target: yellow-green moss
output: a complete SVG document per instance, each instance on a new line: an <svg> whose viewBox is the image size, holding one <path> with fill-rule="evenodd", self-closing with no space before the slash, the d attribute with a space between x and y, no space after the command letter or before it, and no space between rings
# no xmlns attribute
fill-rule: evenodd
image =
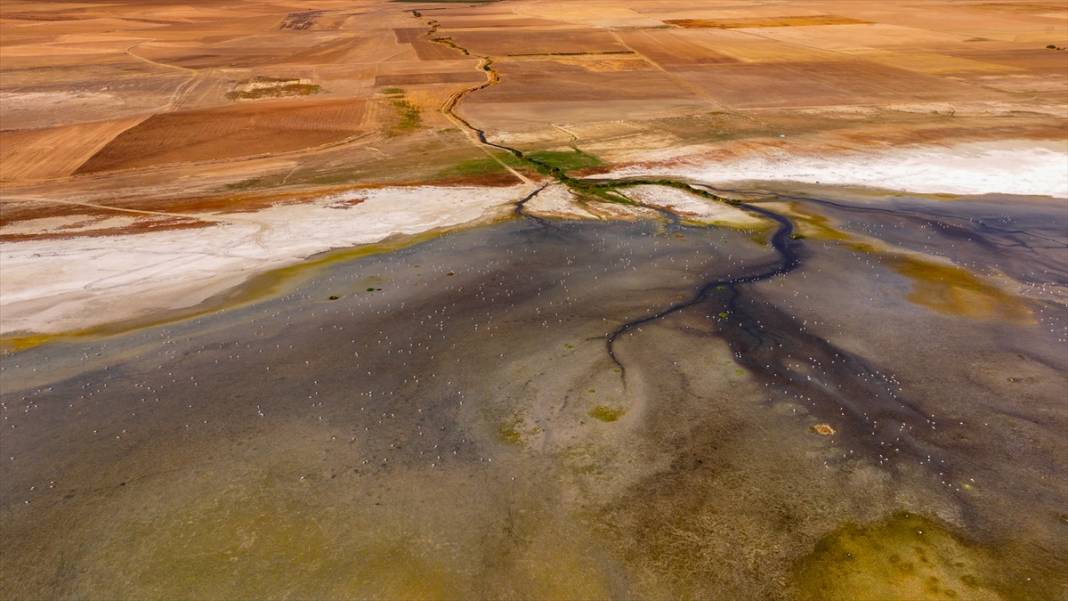
<svg viewBox="0 0 1068 601"><path fill-rule="evenodd" d="M974 317L1000 317L1014 321L1027 322L1032 320L1031 311L1022 299L982 280L959 266L924 260L910 255L898 255L885 258L895 271L911 281L912 289L907 300L944 314Z"/></svg>
<svg viewBox="0 0 1068 601"><path fill-rule="evenodd" d="M104 598L215 599L258 598L444 599L463 597L463 582L447 560L408 540L352 525L350 531L331 529L316 508L297 501L275 498L268 494L241 494L227 489L215 497L207 497L191 505L166 511L151 521L123 525L128 534L113 537L95 550L81 581Z"/></svg>
<svg viewBox="0 0 1068 601"><path fill-rule="evenodd" d="M793 571L795 596L798 601L885 601L889 600L962 601L999 601L1005 599L990 580L992 555L983 548L967 543L933 520L909 513L899 513L881 522L865 526L847 524L832 532L817 543L812 553L797 563Z"/></svg>
<svg viewBox="0 0 1068 601"><path fill-rule="evenodd" d="M522 434L519 428L520 422L519 418L514 418L501 424L498 429L498 438L505 443L518 445L522 442Z"/></svg>
<svg viewBox="0 0 1068 601"><path fill-rule="evenodd" d="M237 90L227 93L227 98L234 100L246 100L264 98L270 98L294 96L305 96L319 93L321 90L320 86L316 84L296 83L286 83L275 86L255 88L247 90Z"/></svg>
<svg viewBox="0 0 1068 601"><path fill-rule="evenodd" d="M906 252L895 251L879 241L868 240L834 228L827 217L809 212L796 203L790 205L790 211L805 237L838 242L855 252L874 255L900 275L911 281L912 288L906 300L943 314L978 318L997 317L1018 322L1029 322L1033 320L1031 310L1023 299L1010 293L956 265Z"/></svg>
<svg viewBox="0 0 1068 601"><path fill-rule="evenodd" d="M597 405L588 412L588 415L603 422L615 422L627 412L624 408L618 408L601 405Z"/></svg>
<svg viewBox="0 0 1068 601"><path fill-rule="evenodd" d="M422 124L421 112L418 106L414 105L406 97L399 97L397 98L392 98L391 103L396 115L396 121L389 131L389 135L398 135L410 132L419 128Z"/></svg>

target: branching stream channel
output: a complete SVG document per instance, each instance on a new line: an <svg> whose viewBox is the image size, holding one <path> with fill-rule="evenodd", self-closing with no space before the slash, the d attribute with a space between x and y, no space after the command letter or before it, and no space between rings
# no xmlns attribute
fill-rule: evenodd
<svg viewBox="0 0 1068 601"><path fill-rule="evenodd" d="M607 353L625 380L625 367L615 352L614 346L619 337L631 330L705 301L714 292L725 292L729 299L724 312L731 313L737 308L734 302L738 294L737 285L761 281L785 274L797 267L800 261L796 241L791 239L794 229L793 223L785 216L749 203L724 197L691 183L667 178L611 180L572 177L564 169L533 157L514 147L490 141L485 131L456 113L460 103L467 95L500 83L501 79L490 56L479 56L478 68L486 73L487 79L484 83L464 90L448 99L441 109L450 119L473 134L480 143L491 149L506 152L522 163L566 186L579 198L592 196L605 201L640 205L658 212L674 225L679 225L678 217L670 211L636 202L618 191L628 186L649 185L679 188L712 202L722 202L775 222L777 227L769 242L779 257L777 261L741 270L738 274L704 283L690 299L672 305L647 316L637 318L622 324L604 337ZM471 52L448 37L438 36L439 23L431 18L428 22L428 39L456 50L467 56L471 56ZM544 226L550 226L548 221L524 212L525 205L548 186L542 185L516 203L515 215L533 220ZM412 15L417 18L424 16L420 10L412 10ZM757 330L746 328L748 332L759 340Z"/></svg>
<svg viewBox="0 0 1068 601"><path fill-rule="evenodd" d="M621 323L604 336L605 350L626 386L626 368L616 350L617 341L630 332L689 308L707 303L715 306L716 322L741 364L775 384L805 390L804 397L823 400L830 412L848 410L852 419L864 424L861 428L866 430L879 421L898 423L907 418L924 420L924 416L896 394L892 377L868 366L860 359L813 336L796 339L805 330L784 314L764 318L749 314L740 302L740 286L786 275L801 264L802 242L794 234L795 226L788 217L752 203L722 196L699 184L667 178L631 178L616 180L572 177L562 168L540 160L516 148L491 141L485 131L455 112L467 95L500 83L502 79L489 56L479 56L479 68L487 73L487 80L482 84L466 89L450 98L442 107L442 111L474 135L480 143L493 150L506 152L522 163L566 186L577 197L642 206L656 211L675 228L683 227L677 215L667 210L634 201L620 190L641 185L678 188L711 202L725 203L776 223L768 243L777 255L772 259L761 258L733 269L730 275L702 282L688 298ZM790 342L830 365L839 366L831 376L836 381L848 380L848 386L866 397L884 400L877 414L844 401L849 394L827 394L814 386L791 379L778 351L786 341L782 330L798 332ZM516 203L516 216L534 221L544 227L552 227L551 222L526 212L524 206L547 187L542 185ZM915 457L925 456L927 450L910 438L898 435L892 438L898 453L904 451ZM448 37L437 36L438 22L429 19L428 39L470 56L471 52ZM886 439L863 437L856 440L874 449L887 444ZM779 324L779 331L767 327L772 323ZM415 9L412 16L421 17L422 13Z"/></svg>

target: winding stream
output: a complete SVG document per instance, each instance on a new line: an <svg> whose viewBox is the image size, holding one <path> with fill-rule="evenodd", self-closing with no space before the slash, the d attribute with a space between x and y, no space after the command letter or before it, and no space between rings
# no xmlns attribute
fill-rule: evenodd
<svg viewBox="0 0 1068 601"><path fill-rule="evenodd" d="M765 208L741 201L729 200L706 190L696 188L687 182L665 178L655 179L630 178L616 182L599 178L572 178L565 170L534 158L517 148L490 141L485 130L476 126L456 112L462 100L468 95L500 83L502 76L494 69L492 56L479 56L478 69L486 73L487 81L453 95L440 108L450 119L473 134L481 144L491 149L504 151L580 194L583 188L613 189L617 184L667 186L680 188L711 201L726 203L758 216L776 222L777 228L769 241L779 258L771 264L742 270L739 274L706 282L698 288L692 298L669 306L652 314L631 320L620 325L605 337L605 346L607 353L625 381L625 367L615 351L615 344L620 337L633 329L668 316L681 310L702 303L715 290L727 288L732 297L727 307L727 313L733 312L739 285L762 281L790 272L801 263L797 249L798 243L790 238L795 226L787 217ZM474 56L469 49L458 44L452 38L435 36L440 26L436 20L429 19L426 37L431 41L456 50L467 56ZM533 220L543 225L549 223L544 219L531 215L524 210L525 205L547 187L546 183L517 202L515 206L516 216ZM653 209L677 223L677 216L667 211L640 203L635 203ZM422 18L421 10L412 10L414 18Z"/></svg>

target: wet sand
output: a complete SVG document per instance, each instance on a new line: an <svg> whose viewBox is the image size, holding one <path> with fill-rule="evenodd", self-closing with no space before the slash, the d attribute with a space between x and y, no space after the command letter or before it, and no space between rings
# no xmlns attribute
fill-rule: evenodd
<svg viewBox="0 0 1068 601"><path fill-rule="evenodd" d="M767 233L653 221L607 223L525 219L451 234L399 251L332 265L281 297L175 324L95 340L48 344L4 357L0 478L0 590L5 598L416 598L1062 599L1068 589L1068 442L1068 391L1066 215L1064 202L993 196L944 202L907 197L873 198L841 191L797 193L746 190L792 226L785 243L797 264L766 279L747 281L747 274L772 272L784 257Z"/></svg>

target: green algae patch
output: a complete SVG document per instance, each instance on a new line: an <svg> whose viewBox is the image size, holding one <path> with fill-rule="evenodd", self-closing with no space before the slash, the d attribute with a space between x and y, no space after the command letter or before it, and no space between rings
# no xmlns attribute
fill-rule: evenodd
<svg viewBox="0 0 1068 601"><path fill-rule="evenodd" d="M567 180L570 190L582 200L596 202L598 201L637 207L642 205L630 199L613 187L606 185L586 185L574 184L575 180Z"/></svg>
<svg viewBox="0 0 1068 601"><path fill-rule="evenodd" d="M529 422L521 415L514 415L500 422L496 432L498 440L510 445L521 445L530 437L536 436L543 431L537 424L527 427Z"/></svg>
<svg viewBox="0 0 1068 601"><path fill-rule="evenodd" d="M793 236L810 239L819 240L844 241L853 241L853 236L832 226L828 217L804 210L799 203L793 202L789 204L789 210L798 229L794 232Z"/></svg>
<svg viewBox="0 0 1068 601"><path fill-rule="evenodd" d="M1008 293L989 283L985 282L961 267L922 259L905 254L886 258L894 270L911 281L912 290L907 297L909 301L943 314L978 318L999 317L1018 322L1033 322L1033 315L1025 302L1017 296Z"/></svg>
<svg viewBox="0 0 1068 601"><path fill-rule="evenodd" d="M498 152L489 157L478 158L462 161L454 164L439 171L430 178L433 181L451 182L450 181L491 183L499 181L504 182L511 182L515 180L511 170L520 169L527 165L510 153Z"/></svg>
<svg viewBox="0 0 1068 601"><path fill-rule="evenodd" d="M267 88L257 88L245 91L234 91L227 93L227 98L234 100L251 100L265 98L274 98L296 96L305 96L319 93L321 89L319 85L315 84L293 83Z"/></svg>
<svg viewBox="0 0 1068 601"><path fill-rule="evenodd" d="M725 219L699 220L684 220L685 224L700 227L710 227L724 229L728 229L740 232L748 236L752 241L761 245L767 245L777 229L777 224L762 218L762 223L756 224Z"/></svg>
<svg viewBox="0 0 1068 601"><path fill-rule="evenodd" d="M81 577L86 590L95 590L102 598L215 599L341 598L362 599L444 599L464 597L463 586L455 571L409 536L394 534L364 522L366 518L351 516L348 526L331 529L332 509L274 495L229 491L163 512L154 519L128 525L128 534L114 537L94 554L89 572Z"/></svg>
<svg viewBox="0 0 1068 601"><path fill-rule="evenodd" d="M941 314L974 318L999 318L1018 323L1031 323L1035 320L1026 300L1006 291L961 267L948 262L925 258L909 252L898 252L877 241L868 241L833 227L829 219L824 216L807 212L795 203L791 203L790 212L802 229L802 236L815 239L838 242L855 252L874 255L900 275L910 281L912 288L906 300Z"/></svg>
<svg viewBox="0 0 1068 601"><path fill-rule="evenodd" d="M523 154L524 158L533 163L540 172L547 174L554 168L565 172L575 170L587 169L602 166L603 162L597 157L576 149L571 151L542 151Z"/></svg>
<svg viewBox="0 0 1068 601"><path fill-rule="evenodd" d="M440 171L437 177L444 178L460 178L499 174L506 171L505 163L514 166L520 165L511 154L498 153L496 158L482 158L463 161Z"/></svg>
<svg viewBox="0 0 1068 601"><path fill-rule="evenodd" d="M234 90L226 94L227 98L233 100L252 100L264 98L274 98L296 96L305 96L319 93L322 90L320 86L298 78L275 78L262 76L239 83Z"/></svg>
<svg viewBox="0 0 1068 601"><path fill-rule="evenodd" d="M591 409L588 413L589 416L594 418L603 422L614 422L621 418L626 412L626 410L622 408L616 408L603 405L598 405Z"/></svg>
<svg viewBox="0 0 1068 601"><path fill-rule="evenodd" d="M522 433L520 429L521 421L518 417L504 422L499 426L497 434L499 439L503 442L514 445L519 445L522 441Z"/></svg>
<svg viewBox="0 0 1068 601"><path fill-rule="evenodd" d="M411 132L422 126L422 118L420 108L413 104L405 97L400 97L392 97L390 102L395 112L396 121L387 133L391 136L396 136Z"/></svg>
<svg viewBox="0 0 1068 601"><path fill-rule="evenodd" d="M980 547L966 543L933 520L909 513L898 513L884 521L865 526L848 524L829 534L817 543L812 553L798 562L793 571L795 592L797 601L881 601L901 599L939 601L943 600L996 601L1018 597L1004 597L988 575L994 573L991 553Z"/></svg>
<svg viewBox="0 0 1068 601"><path fill-rule="evenodd" d="M39 334L29 334L21 336L10 336L0 337L0 353L12 353L33 348L59 338L59 335Z"/></svg>
<svg viewBox="0 0 1068 601"><path fill-rule="evenodd" d="M767 246L769 245L774 232L769 229L746 229L742 230L747 234L748 239L759 246Z"/></svg>

